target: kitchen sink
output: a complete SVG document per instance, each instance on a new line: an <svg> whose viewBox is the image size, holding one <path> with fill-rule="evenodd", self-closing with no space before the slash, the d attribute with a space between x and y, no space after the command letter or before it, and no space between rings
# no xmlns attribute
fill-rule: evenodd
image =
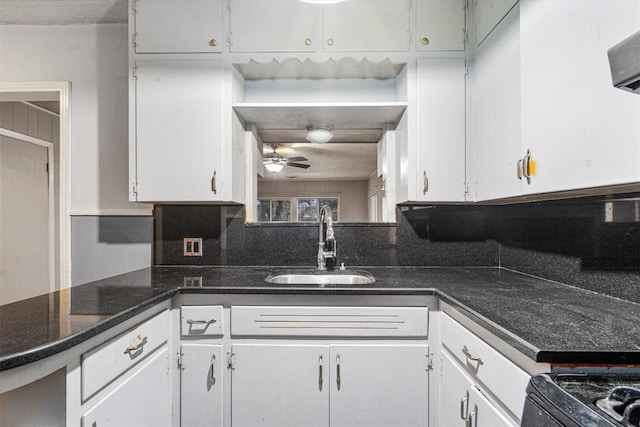
<svg viewBox="0 0 640 427"><path fill-rule="evenodd" d="M374 283L375 279L369 272L354 270L350 271L340 270L331 271L321 270L296 270L292 271L277 271L270 274L265 280L270 283L277 284L302 285L314 284L323 285L362 285Z"/></svg>

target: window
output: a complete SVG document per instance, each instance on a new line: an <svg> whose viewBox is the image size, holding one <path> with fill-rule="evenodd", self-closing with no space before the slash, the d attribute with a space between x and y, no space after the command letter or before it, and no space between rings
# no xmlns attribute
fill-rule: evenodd
<svg viewBox="0 0 640 427"><path fill-rule="evenodd" d="M291 200L258 200L257 206L258 218L258 222L278 222L291 221Z"/></svg>
<svg viewBox="0 0 640 427"><path fill-rule="evenodd" d="M339 221L339 198L294 198L287 199L259 199L257 205L258 222L318 222L320 209L324 205L329 205L332 210L332 221Z"/></svg>
<svg viewBox="0 0 640 427"><path fill-rule="evenodd" d="M298 213L297 220L301 222L310 221L317 222L319 219L320 208L325 205L329 205L332 210L332 221L338 221L339 198L299 198L297 203L298 207Z"/></svg>

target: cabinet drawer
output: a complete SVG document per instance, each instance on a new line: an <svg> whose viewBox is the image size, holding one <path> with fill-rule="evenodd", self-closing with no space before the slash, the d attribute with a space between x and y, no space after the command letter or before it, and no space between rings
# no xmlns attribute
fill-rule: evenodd
<svg viewBox="0 0 640 427"><path fill-rule="evenodd" d="M428 337L428 308L424 307L325 307L273 306L233 306L231 310L231 335L256 336L341 336L392 337Z"/></svg>
<svg viewBox="0 0 640 427"><path fill-rule="evenodd" d="M181 306L181 332L182 336L224 336L223 321L223 306Z"/></svg>
<svg viewBox="0 0 640 427"><path fill-rule="evenodd" d="M82 401L86 400L131 367L143 360L157 348L168 341L169 331L169 311L165 310L161 313L100 346L93 349L82 355L81 369L82 375Z"/></svg>
<svg viewBox="0 0 640 427"><path fill-rule="evenodd" d="M508 359L498 352L477 336L447 315L443 313L441 319L441 337L443 346L448 350L468 373L488 390L508 408L514 416L519 419L522 413L526 393L526 389L530 376Z"/></svg>

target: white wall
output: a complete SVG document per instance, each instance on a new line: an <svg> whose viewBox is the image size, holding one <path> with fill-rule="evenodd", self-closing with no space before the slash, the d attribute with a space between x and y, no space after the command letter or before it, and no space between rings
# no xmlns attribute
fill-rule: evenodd
<svg viewBox="0 0 640 427"><path fill-rule="evenodd" d="M91 215L100 214L124 215L150 213L150 205L128 203L128 37L126 24L101 24L96 25L44 26L0 26L0 81L11 82L40 81L71 81L71 214Z"/></svg>

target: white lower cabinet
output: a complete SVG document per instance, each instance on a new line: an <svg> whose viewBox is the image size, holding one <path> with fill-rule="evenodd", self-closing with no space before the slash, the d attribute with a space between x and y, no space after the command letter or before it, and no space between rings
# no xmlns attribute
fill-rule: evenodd
<svg viewBox="0 0 640 427"><path fill-rule="evenodd" d="M514 422L509 420L500 410L487 399L473 381L456 362L444 351L442 357L440 392L440 425L450 427L491 427L516 426Z"/></svg>
<svg viewBox="0 0 640 427"><path fill-rule="evenodd" d="M222 344L212 344L190 343L181 345L180 364L180 418L182 426L223 426L223 373L225 369L224 362L224 350Z"/></svg>
<svg viewBox="0 0 640 427"><path fill-rule="evenodd" d="M231 409L233 426L303 426L327 426L329 417L329 348L325 345L301 345L293 344L234 344L232 348L233 358Z"/></svg>
<svg viewBox="0 0 640 427"><path fill-rule="evenodd" d="M442 364L440 382L440 413L442 425L489 426L519 425L526 396L526 388L531 376L475 334L444 312L440 318L440 325L442 348Z"/></svg>
<svg viewBox="0 0 640 427"><path fill-rule="evenodd" d="M342 426L426 426L428 422L428 346L424 344L339 344L330 346L330 423L331 427Z"/></svg>
<svg viewBox="0 0 640 427"><path fill-rule="evenodd" d="M154 426L170 426L172 422L170 376L170 362L168 348L165 346L159 350L145 362L131 373L126 374L123 381L90 409L82 415L82 426L87 427L116 426Z"/></svg>
<svg viewBox="0 0 640 427"><path fill-rule="evenodd" d="M232 422L233 426L374 426L419 426L428 424L428 346L424 344L341 344L250 343L233 345L232 396Z"/></svg>

